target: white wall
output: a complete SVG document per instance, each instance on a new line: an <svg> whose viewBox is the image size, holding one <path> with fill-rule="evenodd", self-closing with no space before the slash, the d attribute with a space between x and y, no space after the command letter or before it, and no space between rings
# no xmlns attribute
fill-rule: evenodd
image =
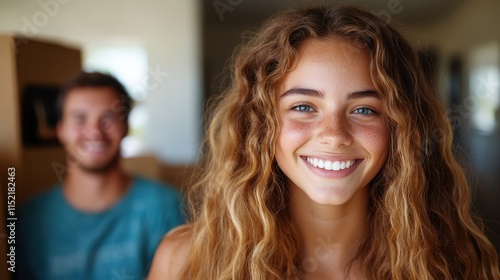
<svg viewBox="0 0 500 280"><path fill-rule="evenodd" d="M0 33L17 33L29 38L48 40L79 46L83 52L100 47L119 45L141 47L146 50L149 66L148 96L145 102L149 116L145 136L146 149L155 154L164 162L175 163L184 163L193 162L197 159L201 130L200 125L202 102L201 86L200 19L200 2L195 0L147 0L143 1L127 0L89 0L85 1L69 0L44 0L34 1L0 0Z"/></svg>

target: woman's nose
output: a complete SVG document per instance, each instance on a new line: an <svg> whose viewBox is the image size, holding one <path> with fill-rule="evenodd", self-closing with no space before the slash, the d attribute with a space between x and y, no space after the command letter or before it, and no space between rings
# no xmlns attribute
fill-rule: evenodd
<svg viewBox="0 0 500 280"><path fill-rule="evenodd" d="M337 147L346 146L352 143L352 136L350 132L349 121L348 123L347 117L342 114L338 113L331 113L323 117L320 124L318 128L317 138L320 143L326 145L333 147Z"/></svg>

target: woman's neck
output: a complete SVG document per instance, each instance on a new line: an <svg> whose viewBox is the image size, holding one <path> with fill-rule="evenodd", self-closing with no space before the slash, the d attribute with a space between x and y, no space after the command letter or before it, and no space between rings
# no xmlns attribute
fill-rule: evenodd
<svg viewBox="0 0 500 280"><path fill-rule="evenodd" d="M353 198L343 205L320 205L311 200L303 191L296 187L292 187L292 196L291 209L292 221L298 233L299 249L299 264L303 273L312 277L306 279L325 277L329 279L345 279L348 266L352 263L351 271L356 275L361 273L359 263L353 262L357 255L359 247L365 237L367 229L368 203L368 197L366 188L361 189ZM349 279L358 279L350 275Z"/></svg>

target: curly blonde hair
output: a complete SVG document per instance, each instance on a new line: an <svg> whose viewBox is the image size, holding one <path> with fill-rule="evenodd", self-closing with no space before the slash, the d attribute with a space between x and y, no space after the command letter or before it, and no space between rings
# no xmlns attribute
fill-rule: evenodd
<svg viewBox="0 0 500 280"><path fill-rule="evenodd" d="M390 150L386 164L369 186L369 229L358 253L366 275L371 279L500 279L496 250L482 232L480 221L471 215L469 186L464 172L452 153L452 132L442 107L425 78L415 52L401 35L381 19L359 8L342 6L307 8L280 13L265 24L252 40L238 50L232 68L232 83L216 103L207 130L203 160L203 173L189 191L192 226L190 232L190 259L184 270L184 279L258 279L263 280L300 278L297 255L298 242L288 209L290 200L286 177L280 170L275 159L275 150L280 129L277 108L279 86L294 64L301 43L312 38L339 37L364 48L371 57L370 68L372 79L386 110L390 133Z"/></svg>

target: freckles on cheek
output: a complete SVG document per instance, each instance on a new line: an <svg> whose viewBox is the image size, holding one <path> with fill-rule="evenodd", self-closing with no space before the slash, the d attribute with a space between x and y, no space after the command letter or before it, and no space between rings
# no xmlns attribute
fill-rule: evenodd
<svg viewBox="0 0 500 280"><path fill-rule="evenodd" d="M306 123L297 121L296 121L289 120L282 123L281 136L282 144L284 140L286 144L287 143L290 143L296 141L300 141L304 138L310 133L311 127L311 126Z"/></svg>
<svg viewBox="0 0 500 280"><path fill-rule="evenodd" d="M362 139L365 143L373 148L378 148L379 152L384 153L388 150L389 142L389 132L385 126L381 126L379 127L365 128L358 131L359 138Z"/></svg>

